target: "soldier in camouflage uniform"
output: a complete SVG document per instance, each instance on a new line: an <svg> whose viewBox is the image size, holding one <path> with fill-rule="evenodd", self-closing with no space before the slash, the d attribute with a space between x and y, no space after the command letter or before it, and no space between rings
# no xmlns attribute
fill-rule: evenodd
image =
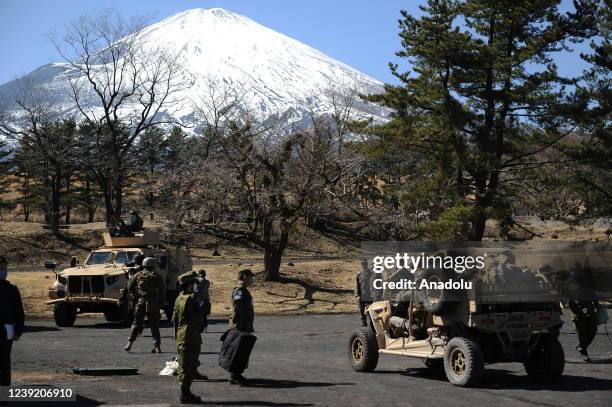
<svg viewBox="0 0 612 407"><path fill-rule="evenodd" d="M253 324L254 320L254 310L252 297L248 289L254 282L254 276L250 268L239 271L238 275L239 285L232 290L231 311L229 321L231 329L252 333L254 332ZM242 375L242 371L238 372L232 372L229 383L242 385L246 384L246 378Z"/></svg>
<svg viewBox="0 0 612 407"><path fill-rule="evenodd" d="M139 334L141 334L144 326L144 318L147 317L154 340L154 346L151 353L161 353L160 345L161 341L159 328L160 312L160 308L164 301L164 283L162 278L155 271L156 260L151 257L147 257L143 261L144 270L138 272L130 280L128 287L128 292L135 293L137 299L134 311L134 318L127 344L123 349L128 352Z"/></svg>
<svg viewBox="0 0 612 407"><path fill-rule="evenodd" d="M134 256L132 261L133 265L128 268L127 275L127 279L126 284L124 288L121 292L119 299L121 306L124 306L128 309L129 319L132 319L136 303L136 293L131 292L129 291L130 283L135 275L139 272L143 270L142 264L144 259L143 254L139 253Z"/></svg>
<svg viewBox="0 0 612 407"><path fill-rule="evenodd" d="M194 288L197 284L196 275L192 272L183 274L179 278L179 282L181 286L181 292L176 300L172 319L175 327L175 337L179 356L178 360L179 366L178 371L178 375L181 391L180 399L181 403L197 403L201 402L201 398L193 394L190 389L192 382L200 377L197 368L199 364L199 356L202 342L200 334L202 327L202 313L201 306L198 302L194 293Z"/></svg>

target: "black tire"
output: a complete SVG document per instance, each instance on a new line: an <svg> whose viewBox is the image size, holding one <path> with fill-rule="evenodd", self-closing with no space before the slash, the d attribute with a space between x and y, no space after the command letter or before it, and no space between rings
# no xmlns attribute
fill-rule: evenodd
<svg viewBox="0 0 612 407"><path fill-rule="evenodd" d="M115 308L111 309L104 312L105 318L108 322L117 323L122 327L127 327L131 325L133 320L133 315L129 309L127 303L122 302Z"/></svg>
<svg viewBox="0 0 612 407"><path fill-rule="evenodd" d="M350 337L348 348L348 353L349 359L354 370L358 372L372 372L377 366L379 358L379 349L375 334L371 329L363 327L362 329L353 331Z"/></svg>
<svg viewBox="0 0 612 407"><path fill-rule="evenodd" d="M557 338L551 335L544 334L540 338L537 345L533 348L524 364L527 374L532 378L539 381L552 381L557 379L563 374L565 363L564 349Z"/></svg>
<svg viewBox="0 0 612 407"><path fill-rule="evenodd" d="M104 315L106 320L109 322L118 322L120 321L122 316L121 313L121 309L118 305L118 307L104 311Z"/></svg>
<svg viewBox="0 0 612 407"><path fill-rule="evenodd" d="M479 344L469 338L461 337L453 337L445 347L444 358L444 369L446 376L450 383L456 386L467 387L476 387L481 383L484 373L484 355L482 349Z"/></svg>
<svg viewBox="0 0 612 407"><path fill-rule="evenodd" d="M66 303L59 303L54 305L53 313L55 322L58 327L69 327L73 326L77 316L77 308L75 305Z"/></svg>
<svg viewBox="0 0 612 407"><path fill-rule="evenodd" d="M425 288L421 289L417 289L417 298L422 303L425 310L434 315L443 316L448 315L454 311L458 304L460 299L460 293L456 290L445 289L441 290L430 290ZM438 270L428 269L421 272L417 279L416 287L420 287L421 281L425 280L431 282L435 281L440 282L445 282L453 277L453 273L443 270Z"/></svg>

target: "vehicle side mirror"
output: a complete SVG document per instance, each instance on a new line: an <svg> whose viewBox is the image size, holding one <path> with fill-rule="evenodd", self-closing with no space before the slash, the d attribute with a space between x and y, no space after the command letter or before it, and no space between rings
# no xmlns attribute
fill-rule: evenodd
<svg viewBox="0 0 612 407"><path fill-rule="evenodd" d="M137 264L133 261L127 261L129 262L125 262L124 265L126 267L135 267L136 265Z"/></svg>
<svg viewBox="0 0 612 407"><path fill-rule="evenodd" d="M57 267L57 264L53 262L49 261L48 261L44 263L44 266L45 268L53 270L54 269Z"/></svg>

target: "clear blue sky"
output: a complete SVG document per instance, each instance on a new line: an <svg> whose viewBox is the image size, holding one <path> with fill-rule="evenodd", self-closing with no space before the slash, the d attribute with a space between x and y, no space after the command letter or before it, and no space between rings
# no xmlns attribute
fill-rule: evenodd
<svg viewBox="0 0 612 407"><path fill-rule="evenodd" d="M155 22L178 12L197 7L207 8L220 7L245 15L262 24L307 44L367 74L385 82L395 82L388 69L388 61L398 62L393 53L400 48L397 23L402 8L414 14L419 14L418 5L423 1L409 0L225 0L123 0L0 0L0 84L16 78L46 63L60 61L59 57L45 36L52 28L61 33L64 24L83 14L91 14L104 7L113 7L125 16L138 15L150 15ZM579 74L585 66L580 59L577 53L561 55L557 60L561 73L569 75ZM570 7L571 0L563 0L563 8Z"/></svg>

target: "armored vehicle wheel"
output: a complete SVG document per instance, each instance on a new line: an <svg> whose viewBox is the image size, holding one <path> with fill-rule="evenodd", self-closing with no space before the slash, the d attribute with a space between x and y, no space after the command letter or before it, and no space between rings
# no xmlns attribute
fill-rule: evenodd
<svg viewBox="0 0 612 407"><path fill-rule="evenodd" d="M105 318L108 322L112 322L119 323L119 325L123 327L129 327L132 323L133 316L126 304L121 304L120 306L111 309L104 312Z"/></svg>
<svg viewBox="0 0 612 407"><path fill-rule="evenodd" d="M105 319L109 322L119 322L121 319L121 309L117 306L116 309L114 308L110 310L105 311L104 313Z"/></svg>
<svg viewBox="0 0 612 407"><path fill-rule="evenodd" d="M439 316L449 315L456 307L460 298L459 294L456 290L442 289L443 290L422 288L417 290L417 297L422 304L426 311ZM425 280L432 283L442 282L441 283L448 281L453 276L448 271L442 270L435 270L429 269L427 270L423 270L418 278L417 287L420 285L420 281Z"/></svg>
<svg viewBox="0 0 612 407"><path fill-rule="evenodd" d="M484 357L483 352L479 344L469 338L461 337L453 337L445 347L444 358L444 368L447 378L451 384L463 387L473 387L479 385L482 379L484 372Z"/></svg>
<svg viewBox="0 0 612 407"><path fill-rule="evenodd" d="M537 344L531 352L524 364L527 374L534 379L542 381L551 381L559 378L563 373L565 362L563 349L558 339L553 336L543 334Z"/></svg>
<svg viewBox="0 0 612 407"><path fill-rule="evenodd" d="M73 326L76 319L77 313L77 309L75 305L64 303L59 303L54 305L53 313L55 322L58 327L68 327Z"/></svg>
<svg viewBox="0 0 612 407"><path fill-rule="evenodd" d="M348 356L354 370L358 372L371 372L376 368L379 357L377 340L374 333L368 328L361 328L363 329L353 331L350 337L348 349Z"/></svg>

